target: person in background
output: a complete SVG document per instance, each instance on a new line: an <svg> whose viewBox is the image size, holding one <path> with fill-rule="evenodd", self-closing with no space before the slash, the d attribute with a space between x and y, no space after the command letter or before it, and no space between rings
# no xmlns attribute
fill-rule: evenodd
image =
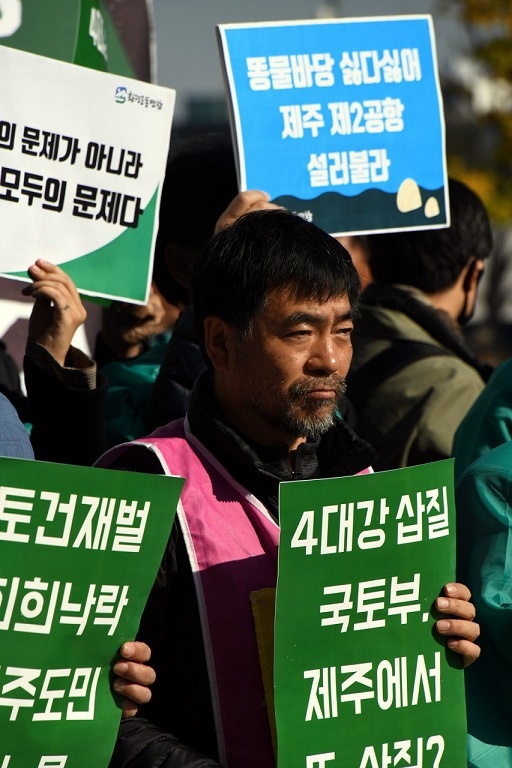
<svg viewBox="0 0 512 768"><path fill-rule="evenodd" d="M465 675L468 731L468 764L474 768L507 768L512 765L512 705L510 693L512 682L512 547L512 442L508 440L478 456L460 475L456 484L458 578L470 587L481 627L480 645L482 650L480 662L467 670Z"/></svg>
<svg viewBox="0 0 512 768"><path fill-rule="evenodd" d="M350 254L360 277L362 291L373 281L370 265L370 258L368 241L368 237L364 235L349 235L336 238L346 249Z"/></svg>
<svg viewBox="0 0 512 768"><path fill-rule="evenodd" d="M481 622L482 664L466 673L466 691L470 765L476 768L500 768L512 765L512 753L510 687L512 683L512 656L510 652L512 632L512 554L511 537L512 519L512 359L499 365L456 431L453 448L456 485L458 572L471 589Z"/></svg>
<svg viewBox="0 0 512 768"><path fill-rule="evenodd" d="M116 303L104 314L104 324L96 346L95 359L109 382L106 404L107 435L110 446L134 438L171 419L185 414L194 380L205 368L196 340L189 298L190 277L197 254L214 231L215 223L237 191L235 163L229 132L205 134L191 138L171 151L162 191L153 275L154 292L149 307L140 308ZM167 334L149 338L157 330L156 321L160 318L168 318ZM110 359L106 355L106 341L111 349L119 355ZM166 310L152 311L151 304Z"/></svg>
<svg viewBox="0 0 512 768"><path fill-rule="evenodd" d="M103 311L103 323L95 348L95 362L108 383L105 406L106 429L109 446L141 435L144 431L144 412L149 400L153 385L177 322L186 305L188 293L186 289L176 283L169 274L160 257L155 263L148 304L142 306L114 301L109 308ZM116 355L111 351L116 348ZM106 339L110 342L107 348Z"/></svg>
<svg viewBox="0 0 512 768"><path fill-rule="evenodd" d="M360 311L354 334L354 358L348 382L348 396L354 403L357 413L356 430L373 445L378 455L375 469L386 469L419 464L451 456L454 432L483 388L492 369L479 363L464 343L460 329L471 316L475 303L479 280L492 249L493 240L489 218L481 201L467 186L451 178L449 185L451 224L449 228L373 235L367 237L370 255L369 267L374 280L361 294Z"/></svg>
<svg viewBox="0 0 512 768"><path fill-rule="evenodd" d="M21 421L16 410L10 401L2 394L0 394L0 456L3 457L25 459L33 459L34 455L33 450L28 433L24 425Z"/></svg>
<svg viewBox="0 0 512 768"><path fill-rule="evenodd" d="M29 329L24 361L25 381L30 408L31 440L36 459L48 461L89 466L108 446L105 429L105 402L107 383L92 360L80 350L71 345L76 329L85 321L86 312L72 280L61 268L39 258L28 270L33 282L23 289L24 295L32 296L35 300L29 323Z"/></svg>
<svg viewBox="0 0 512 768"><path fill-rule="evenodd" d="M141 305L126 302L116 301L102 311L102 325L97 337L93 356L99 366L103 367L111 363L128 362L139 358L158 343L165 343L169 340L173 328L185 304L186 294L181 287L177 289L176 295L172 296L172 301L168 301L161 289L165 290L168 296L170 292L168 287L162 285L164 278L154 279L158 267L155 263L147 304Z"/></svg>
<svg viewBox="0 0 512 768"><path fill-rule="evenodd" d="M198 375L204 371L205 364L198 345L190 297L190 285L195 259L214 232L217 221L237 194L237 183L235 163L231 139L228 132L215 132L193 137L180 145L170 159L162 194L160 224L155 251L162 255L162 264L171 278L183 286L187 296L186 305L174 329L173 337L167 346L142 416L144 428L138 436L186 413L193 385Z"/></svg>
<svg viewBox="0 0 512 768"><path fill-rule="evenodd" d="M452 451L455 459L455 474L456 480L469 467L472 462L492 449L512 439L512 358L503 362L494 370L485 387L473 404L459 426L455 434Z"/></svg>

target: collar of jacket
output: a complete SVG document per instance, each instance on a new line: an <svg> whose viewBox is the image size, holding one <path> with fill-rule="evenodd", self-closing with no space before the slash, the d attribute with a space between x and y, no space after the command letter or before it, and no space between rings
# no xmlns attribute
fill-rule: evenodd
<svg viewBox="0 0 512 768"><path fill-rule="evenodd" d="M362 440L341 420L320 438L302 443L296 453L294 471L290 468L287 446L263 446L247 438L226 421L219 409L215 398L211 374L207 372L198 378L193 390L188 415L191 431L220 462L229 472L235 480L252 493L265 505L276 519L278 514L278 494L280 481L346 476L356 474L374 463L376 455L370 445Z"/></svg>
<svg viewBox="0 0 512 768"><path fill-rule="evenodd" d="M419 296L417 290L413 287L395 285L375 282L370 284L362 293L360 299L360 310L364 312L364 305L399 311L407 316L419 325L440 344L479 372L485 382L493 371L492 366L479 362L466 345L461 334L452 328L444 314L439 311Z"/></svg>

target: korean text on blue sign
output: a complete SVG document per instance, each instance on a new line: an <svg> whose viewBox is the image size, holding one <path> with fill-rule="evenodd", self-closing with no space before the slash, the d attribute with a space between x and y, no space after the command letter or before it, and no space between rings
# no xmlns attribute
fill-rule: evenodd
<svg viewBox="0 0 512 768"><path fill-rule="evenodd" d="M374 231L446 227L449 223L446 190L446 169L442 102L438 79L432 21L429 15L348 20L302 21L245 25L219 25L218 30L230 102L242 189L264 189L273 200L334 234Z"/></svg>

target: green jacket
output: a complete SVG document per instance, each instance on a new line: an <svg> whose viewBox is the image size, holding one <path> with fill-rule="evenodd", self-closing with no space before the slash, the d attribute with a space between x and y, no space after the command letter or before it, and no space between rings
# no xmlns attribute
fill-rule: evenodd
<svg viewBox="0 0 512 768"><path fill-rule="evenodd" d="M391 286L371 284L361 296L361 318L356 318L353 339L354 352L351 374L388 347L403 341L425 342L445 352L415 360L370 388L367 397L360 403L349 379L348 396L355 401L357 413L356 433L373 445L378 455L375 469L388 469L419 464L450 457L454 434L459 424L483 388L484 382L475 361L458 336L439 312L429 305L419 292L399 286Z"/></svg>
<svg viewBox="0 0 512 768"><path fill-rule="evenodd" d="M479 643L482 649L480 659L466 670L466 692L468 727L468 765L474 768L512 768L512 762L512 499L512 442L506 442L475 460L463 474L456 485L458 578L470 588L481 632Z"/></svg>
<svg viewBox="0 0 512 768"><path fill-rule="evenodd" d="M455 459L455 477L458 478L471 462L491 449L505 442L512 440L512 358L498 366L487 383L484 390L477 399L461 423L455 435L453 451Z"/></svg>

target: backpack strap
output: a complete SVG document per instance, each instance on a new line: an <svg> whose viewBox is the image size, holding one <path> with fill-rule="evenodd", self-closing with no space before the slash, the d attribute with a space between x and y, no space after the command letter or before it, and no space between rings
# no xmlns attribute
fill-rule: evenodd
<svg viewBox="0 0 512 768"><path fill-rule="evenodd" d="M348 396L353 404L357 407L364 403L372 391L393 375L414 362L423 358L434 356L451 356L452 352L444 348L427 342L399 340L361 366L357 371L347 376L348 390Z"/></svg>

